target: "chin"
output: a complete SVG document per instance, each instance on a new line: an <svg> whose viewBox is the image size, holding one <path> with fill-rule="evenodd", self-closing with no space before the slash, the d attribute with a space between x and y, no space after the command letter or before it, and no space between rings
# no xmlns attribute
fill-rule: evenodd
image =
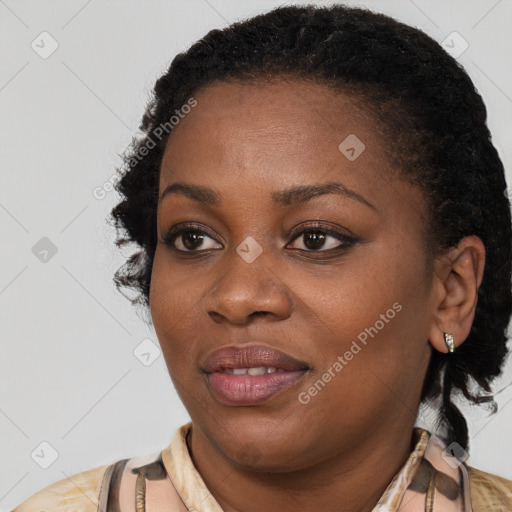
<svg viewBox="0 0 512 512"><path fill-rule="evenodd" d="M259 447L255 445L247 445L233 452L233 447L230 448L228 453L224 453L231 463L248 472L263 473L281 473L295 471L301 468L297 461L297 453L293 450L289 453L285 453L281 450L277 452L269 450L261 451Z"/></svg>
<svg viewBox="0 0 512 512"><path fill-rule="evenodd" d="M283 430L283 426L290 427L290 423L282 422L269 422L265 424L258 422L248 426L248 422L240 421L228 426L224 423L224 428L214 433L215 443L221 454L232 464L238 466L244 470L254 472L283 472L294 471L308 465L304 451L306 447L305 443L298 443L293 441L302 437L303 433L290 431L289 429Z"/></svg>

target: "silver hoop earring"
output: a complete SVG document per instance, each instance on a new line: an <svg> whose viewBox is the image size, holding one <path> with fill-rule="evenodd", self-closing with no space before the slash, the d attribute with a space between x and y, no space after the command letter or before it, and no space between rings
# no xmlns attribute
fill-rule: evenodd
<svg viewBox="0 0 512 512"><path fill-rule="evenodd" d="M454 337L452 333L444 333L444 341L449 352L452 353L453 353L455 348Z"/></svg>

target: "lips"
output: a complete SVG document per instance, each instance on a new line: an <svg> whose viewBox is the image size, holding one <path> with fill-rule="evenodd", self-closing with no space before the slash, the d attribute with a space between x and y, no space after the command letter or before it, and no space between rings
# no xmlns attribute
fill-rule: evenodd
<svg viewBox="0 0 512 512"><path fill-rule="evenodd" d="M228 405L255 405L268 400L278 394L292 387L305 376L309 369L307 364L294 358L290 355L264 345L245 345L243 346L231 346L220 348L209 354L201 368L206 375L210 391L217 400Z"/></svg>
<svg viewBox="0 0 512 512"><path fill-rule="evenodd" d="M287 371L300 371L308 368L307 364L296 359L289 355L275 349L262 345L251 345L249 346L230 346L218 349L208 356L203 366L203 370L207 373L222 372L235 369L265 367L270 367Z"/></svg>

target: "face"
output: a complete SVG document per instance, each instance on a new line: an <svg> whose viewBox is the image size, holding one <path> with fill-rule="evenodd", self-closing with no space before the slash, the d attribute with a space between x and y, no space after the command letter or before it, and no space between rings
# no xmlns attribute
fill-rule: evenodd
<svg viewBox="0 0 512 512"><path fill-rule="evenodd" d="M214 83L193 96L198 105L172 130L161 166L157 246L152 274L150 304L153 322L172 380L197 430L218 453L234 463L273 470L307 467L340 453L349 456L357 446L369 439L382 442L400 424L413 425L431 349L428 340L432 294L432 272L422 236L425 207L421 192L398 178L385 157L386 142L380 136L371 115L358 108L353 100L318 84L280 79L270 83ZM177 184L208 189L201 195L194 189L168 187Z"/></svg>

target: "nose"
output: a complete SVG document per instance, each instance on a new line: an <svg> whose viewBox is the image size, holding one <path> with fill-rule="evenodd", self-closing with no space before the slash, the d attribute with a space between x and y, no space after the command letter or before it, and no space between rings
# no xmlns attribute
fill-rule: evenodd
<svg viewBox="0 0 512 512"><path fill-rule="evenodd" d="M267 264L264 252L255 261L248 263L235 252L230 261L226 261L226 267L220 278L215 281L205 298L205 308L211 318L217 323L245 324L251 322L253 318L267 317L271 320L285 319L290 316L292 307L288 289L276 273Z"/></svg>

